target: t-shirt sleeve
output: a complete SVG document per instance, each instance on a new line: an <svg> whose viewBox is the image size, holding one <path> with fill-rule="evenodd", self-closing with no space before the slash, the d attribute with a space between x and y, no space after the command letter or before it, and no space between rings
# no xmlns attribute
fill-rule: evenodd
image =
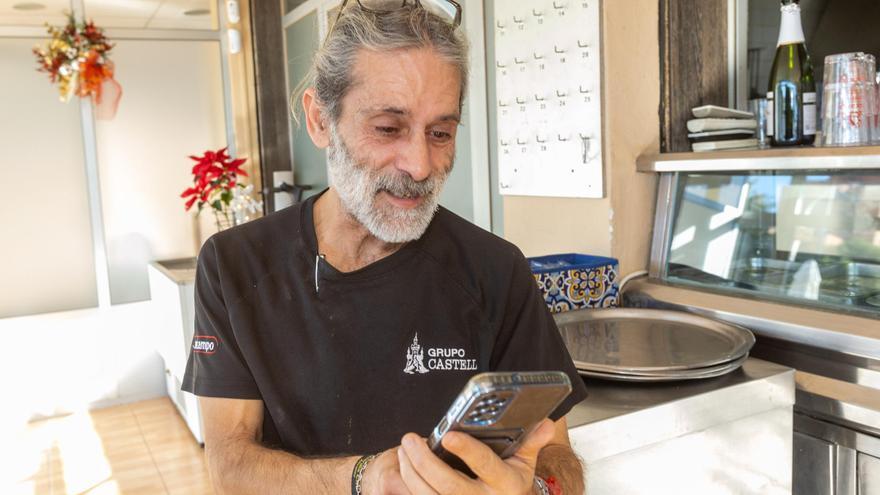
<svg viewBox="0 0 880 495"><path fill-rule="evenodd" d="M561 418L570 411L572 407L587 397L586 388L572 361L552 316L541 296L526 259L517 250L517 258L514 264L501 323L490 362L491 369L498 371L562 371L568 375L572 385L572 390L569 396L551 413L550 418L555 421Z"/></svg>
<svg viewBox="0 0 880 495"><path fill-rule="evenodd" d="M246 399L261 399L258 388L243 356L232 325L228 308L224 295L221 270L215 241L212 237L203 246L198 258L195 286L194 334L181 389L200 396Z"/></svg>

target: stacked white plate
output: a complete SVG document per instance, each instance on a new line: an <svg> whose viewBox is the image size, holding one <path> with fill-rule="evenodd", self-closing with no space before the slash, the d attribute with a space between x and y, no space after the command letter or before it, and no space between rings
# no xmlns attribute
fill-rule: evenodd
<svg viewBox="0 0 880 495"><path fill-rule="evenodd" d="M556 314L555 319L572 359L581 374L611 380L649 382L700 379L720 376L735 370L742 365L755 341L753 334L747 329L685 312L647 309L616 308L612 309L586 309Z"/></svg>

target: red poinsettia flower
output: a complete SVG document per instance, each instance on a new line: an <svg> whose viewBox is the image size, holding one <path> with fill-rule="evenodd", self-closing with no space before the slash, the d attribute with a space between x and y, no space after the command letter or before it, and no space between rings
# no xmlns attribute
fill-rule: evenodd
<svg viewBox="0 0 880 495"><path fill-rule="evenodd" d="M246 159L237 159L225 164L224 163L224 168L227 173L232 173L237 175L248 176L240 167L246 162Z"/></svg>
<svg viewBox="0 0 880 495"><path fill-rule="evenodd" d="M200 211L206 204L218 212L225 215L233 196L232 191L237 187L245 187L238 182L238 176L247 176L246 172L241 168L247 159L234 159L228 155L228 148L223 148L216 151L209 150L204 152L202 156L188 156L197 163L190 169L193 176L193 186L186 189L181 193L181 198L188 198L184 206L187 211L195 204Z"/></svg>

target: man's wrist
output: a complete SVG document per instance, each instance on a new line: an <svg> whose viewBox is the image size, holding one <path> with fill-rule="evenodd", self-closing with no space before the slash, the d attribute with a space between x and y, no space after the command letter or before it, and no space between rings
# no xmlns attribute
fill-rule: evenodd
<svg viewBox="0 0 880 495"><path fill-rule="evenodd" d="M362 487L364 475L369 464L377 456L374 454L363 456L356 461L352 470L351 483L351 495L362 495Z"/></svg>

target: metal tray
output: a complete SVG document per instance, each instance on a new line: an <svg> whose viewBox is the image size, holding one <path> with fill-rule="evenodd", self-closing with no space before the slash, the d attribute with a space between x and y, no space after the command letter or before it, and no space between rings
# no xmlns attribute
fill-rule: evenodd
<svg viewBox="0 0 880 495"><path fill-rule="evenodd" d="M606 373L597 371L581 370L577 370L580 375L607 380L631 382L664 382L686 380L692 380L712 378L725 375L741 367L744 362L748 359L748 355L745 355L740 358L723 365L711 367L698 371L700 372L686 370L674 371L649 375L650 374L640 375L628 374Z"/></svg>
<svg viewBox="0 0 880 495"><path fill-rule="evenodd" d="M715 373L720 370L728 368L735 365L735 363L744 361L749 356L747 354L737 359L719 364L702 368L695 368L683 370L632 371L626 370L616 370L612 372L599 370L579 369L579 371L594 372L605 374L636 376L656 376L660 377L667 376L692 375L696 376Z"/></svg>
<svg viewBox="0 0 880 495"><path fill-rule="evenodd" d="M555 319L567 348L577 368L594 372L640 374L704 368L721 365L741 359L754 345L755 339L750 330L685 312L648 309L615 308L611 309L586 309L555 314Z"/></svg>

